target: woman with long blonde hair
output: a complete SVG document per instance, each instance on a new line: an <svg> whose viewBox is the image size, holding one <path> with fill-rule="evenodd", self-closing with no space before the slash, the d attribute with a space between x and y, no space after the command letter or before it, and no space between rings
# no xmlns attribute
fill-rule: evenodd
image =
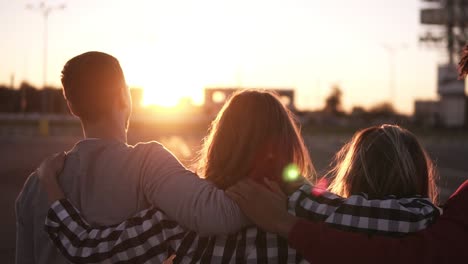
<svg viewBox="0 0 468 264"><path fill-rule="evenodd" d="M436 180L438 176L431 159L414 134L397 125L382 125L367 128L357 132L349 142L337 153L334 167L329 173L334 179L329 187L330 191L343 197L363 193L374 199L382 199L390 195L398 197L406 197L417 195L430 198L433 202L437 203L437 191Z"/></svg>

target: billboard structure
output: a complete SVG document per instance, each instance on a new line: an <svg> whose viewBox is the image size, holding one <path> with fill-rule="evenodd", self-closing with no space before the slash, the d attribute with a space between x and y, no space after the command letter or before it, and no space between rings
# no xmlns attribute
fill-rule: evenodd
<svg viewBox="0 0 468 264"><path fill-rule="evenodd" d="M460 127L465 124L466 116L466 109L465 80L458 80L458 73L456 67L452 64L447 65L440 65L438 68L438 93L440 98L439 107L439 115L444 126L451 127Z"/></svg>
<svg viewBox="0 0 468 264"><path fill-rule="evenodd" d="M419 38L421 42L426 43L445 44L447 55L447 62L438 66L438 81L437 90L440 100L438 104L438 114L440 118L440 122L447 127L460 127L467 124L466 120L467 102L465 91L465 84L464 80L458 80L458 74L455 62L458 61L459 57L468 37L468 0L423 0L428 6L423 8L420 13L420 20L421 24L426 26L426 31L424 35Z"/></svg>
<svg viewBox="0 0 468 264"><path fill-rule="evenodd" d="M421 24L426 26L424 34L420 38L420 42L424 43L445 44L448 55L448 64L452 64L457 60L460 53L468 38L468 0L423 0L428 6L421 9L420 14L420 20Z"/></svg>
<svg viewBox="0 0 468 264"><path fill-rule="evenodd" d="M215 116L223 106L226 101L237 91L246 89L248 88L205 88L204 93L204 108L205 114L211 116ZM274 92L279 96L282 103L292 111L296 111L295 102L295 94L294 89L288 88L284 89L264 89Z"/></svg>

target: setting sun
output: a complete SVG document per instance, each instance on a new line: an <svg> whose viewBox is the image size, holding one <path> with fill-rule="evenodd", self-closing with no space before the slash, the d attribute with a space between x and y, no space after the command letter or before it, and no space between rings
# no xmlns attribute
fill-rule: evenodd
<svg viewBox="0 0 468 264"><path fill-rule="evenodd" d="M171 91L164 91L163 93L159 93L155 90L145 89L144 91L142 105L145 106L156 105L166 107L173 107L177 105L179 103L180 99L183 95L178 94L177 92Z"/></svg>
<svg viewBox="0 0 468 264"><path fill-rule="evenodd" d="M222 87L239 85L240 80L241 62L247 54L246 45L236 35L236 29L242 22L233 20L228 23L213 23L211 16L199 16L195 17L190 13L185 16L175 18L171 17L164 17L165 24L169 24L172 26L159 28L158 35L144 40L136 40L125 48L118 51L119 56L125 71L128 85L144 88L143 105L176 106L182 98L189 98L196 104L201 104L203 100L203 88L208 87ZM184 32L184 34L178 34L174 32ZM221 16L217 20L222 21ZM250 62L254 58L249 58Z"/></svg>
<svg viewBox="0 0 468 264"><path fill-rule="evenodd" d="M125 69L127 81L130 86L136 86L144 89L143 105L156 105L169 107L177 105L182 98L189 98L196 104L202 103L203 93L203 88L211 86L235 84L238 67L237 56L236 52L228 52L228 49L237 50L235 46L225 44L213 45L208 46L200 45L194 45L189 49L176 45L169 45L168 43L162 42L157 45L162 48L156 50L148 45L142 45L138 51L132 50L126 51L127 56L122 59L122 64ZM174 42L183 42L186 41L182 39Z"/></svg>

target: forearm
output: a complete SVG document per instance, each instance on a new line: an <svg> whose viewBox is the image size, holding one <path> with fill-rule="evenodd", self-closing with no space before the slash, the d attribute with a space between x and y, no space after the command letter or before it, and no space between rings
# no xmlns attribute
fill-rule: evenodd
<svg viewBox="0 0 468 264"><path fill-rule="evenodd" d="M148 156L151 161L146 161L142 171L145 171L142 184L144 189L145 195L150 203L164 211L170 218L178 222L183 226L198 233L203 236L227 234L235 232L249 224L248 220L243 214L238 206L222 191L209 182L199 178L196 174L186 169L170 152L160 147L154 149L155 152Z"/></svg>
<svg viewBox="0 0 468 264"><path fill-rule="evenodd" d="M162 209L169 217L175 220L185 227L195 231L202 236L229 234L237 231L249 224L248 220L243 214L235 202L225 195L224 191L218 189L210 183L191 174L180 174L178 175L173 175L164 182L157 191L153 191L158 207Z"/></svg>
<svg viewBox="0 0 468 264"><path fill-rule="evenodd" d="M165 248L169 242L168 238L176 234L184 232L176 223L165 218L161 212L150 210L146 210L118 225L119 226L93 228L82 218L78 210L71 205L67 200L61 200L54 203L49 211L46 219L45 228L49 236L56 246L69 261L73 263L90 263L110 261L110 262L129 261L133 263L139 263L140 260L156 259L163 260L166 256L166 251L161 251L161 254L151 255L155 252L158 252L160 248ZM138 248L145 249L134 251ZM135 252L139 252L139 255L135 255Z"/></svg>

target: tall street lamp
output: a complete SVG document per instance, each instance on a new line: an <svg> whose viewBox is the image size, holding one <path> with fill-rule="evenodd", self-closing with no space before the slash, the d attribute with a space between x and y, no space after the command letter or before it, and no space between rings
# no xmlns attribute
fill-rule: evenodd
<svg viewBox="0 0 468 264"><path fill-rule="evenodd" d="M58 10L62 10L66 7L65 4L55 5L49 5L43 1L36 5L28 4L26 7L27 9L40 12L42 16L44 21L43 42L43 89L45 89L47 85L47 67L48 45L48 18L52 11ZM48 109L47 104L47 94L43 90L42 104L42 108L43 112L47 112Z"/></svg>

